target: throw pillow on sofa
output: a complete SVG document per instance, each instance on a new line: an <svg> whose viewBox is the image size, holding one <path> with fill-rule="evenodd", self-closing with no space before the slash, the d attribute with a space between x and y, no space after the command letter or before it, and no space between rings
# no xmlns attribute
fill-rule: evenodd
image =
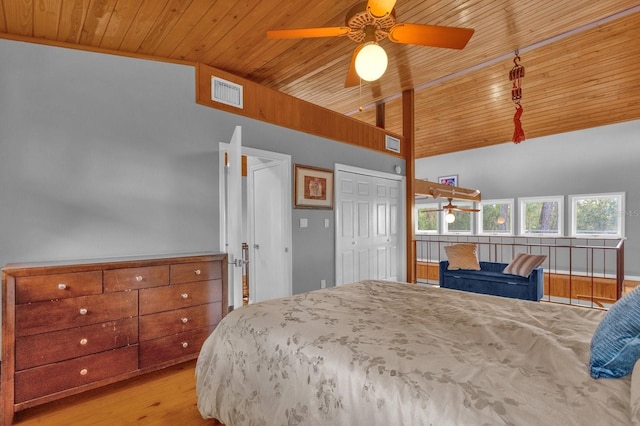
<svg viewBox="0 0 640 426"><path fill-rule="evenodd" d="M445 246L444 249L449 263L448 270L458 270L462 269L471 270L481 270L478 260L477 251L477 244L457 244L455 245Z"/></svg>
<svg viewBox="0 0 640 426"><path fill-rule="evenodd" d="M502 272L506 274L516 275L528 278L534 269L540 266L546 259L547 255L535 255L523 253L518 253Z"/></svg>

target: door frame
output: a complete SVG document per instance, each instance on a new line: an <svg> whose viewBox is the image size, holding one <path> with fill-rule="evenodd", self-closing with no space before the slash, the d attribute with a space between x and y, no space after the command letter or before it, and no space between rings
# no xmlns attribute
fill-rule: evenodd
<svg viewBox="0 0 640 426"><path fill-rule="evenodd" d="M290 155L243 146L241 148L241 154L250 157L257 157L271 161L278 162L283 169L284 175L284 181L281 188L283 194L282 201L282 208L284 219L283 238L286 246L285 257L285 278L287 282L286 286L292 293L292 215L291 196L292 192L291 177L292 160ZM226 245L226 218L225 216L226 198L224 153L228 150L229 143L219 142L219 174L218 178L219 186L219 231L220 241L219 248L220 252L227 252ZM250 249L251 251L254 243L252 240L253 229L247 229L247 238ZM233 300L231 290L229 293L230 300ZM253 190L253 188L246 187L248 192ZM247 225L252 226L249 222Z"/></svg>
<svg viewBox="0 0 640 426"><path fill-rule="evenodd" d="M334 181L335 207L334 212L335 234L334 238L335 244L335 262L334 266L336 273L336 284L337 280L338 263L340 260L338 254L342 248L339 245L339 231L341 224L341 212L340 208L342 199L341 194L337 186L339 183L338 172L346 172L358 174L366 176L392 180L400 182L400 197L398 207L398 228L399 238L398 245L399 257L398 264L399 272L398 276L406 281L407 273L406 269L407 265L406 258L406 221L404 220L406 207L406 193L405 176L357 167L338 163L334 163Z"/></svg>

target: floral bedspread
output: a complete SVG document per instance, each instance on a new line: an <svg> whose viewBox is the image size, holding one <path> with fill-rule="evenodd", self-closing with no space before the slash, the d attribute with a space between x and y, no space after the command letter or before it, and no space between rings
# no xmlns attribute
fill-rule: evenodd
<svg viewBox="0 0 640 426"><path fill-rule="evenodd" d="M242 307L227 315L203 345L196 367L198 407L203 417L217 419L228 426L247 425L265 426L282 425L546 425L630 425L630 379L591 379L588 369L590 339L604 312L591 309L518 300L418 285L380 281L365 281Z"/></svg>

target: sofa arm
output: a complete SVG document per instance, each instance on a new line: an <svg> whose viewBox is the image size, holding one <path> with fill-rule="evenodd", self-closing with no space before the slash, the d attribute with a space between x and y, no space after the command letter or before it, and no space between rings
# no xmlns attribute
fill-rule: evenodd
<svg viewBox="0 0 640 426"><path fill-rule="evenodd" d="M542 267L536 267L529 276L529 282L532 287L536 289L536 296L538 301L542 299L544 294L544 273Z"/></svg>

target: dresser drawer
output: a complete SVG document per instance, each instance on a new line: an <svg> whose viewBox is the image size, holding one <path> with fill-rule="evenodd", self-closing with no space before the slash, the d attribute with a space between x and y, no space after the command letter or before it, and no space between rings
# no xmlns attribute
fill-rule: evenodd
<svg viewBox="0 0 640 426"><path fill-rule="evenodd" d="M216 327L212 326L170 336L160 338L143 342L140 342L140 368L144 368L191 355L195 358L199 352L204 342L209 335Z"/></svg>
<svg viewBox="0 0 640 426"><path fill-rule="evenodd" d="M15 360L16 370L21 370L47 364L132 345L138 343L138 318L128 318L121 320L30 336L19 337L16 342L16 356Z"/></svg>
<svg viewBox="0 0 640 426"><path fill-rule="evenodd" d="M43 396L129 372L135 371L138 366L138 345L123 348L57 363L20 371L15 374L15 402L23 402Z"/></svg>
<svg viewBox="0 0 640 426"><path fill-rule="evenodd" d="M222 293L222 280L211 280L205 281L139 290L140 298L140 315L144 315L214 302L221 301Z"/></svg>
<svg viewBox="0 0 640 426"><path fill-rule="evenodd" d="M197 262L171 265L171 283L173 284L218 279L222 278L222 266L220 261L211 261L209 262Z"/></svg>
<svg viewBox="0 0 640 426"><path fill-rule="evenodd" d="M149 315L140 316L140 340L144 341L188 331L200 328L217 325L221 319L222 315L222 302L217 302L208 304L196 306L182 309L163 312Z"/></svg>
<svg viewBox="0 0 640 426"><path fill-rule="evenodd" d="M105 292L112 292L168 285L169 283L169 265L157 266L108 270L104 271L104 286Z"/></svg>
<svg viewBox="0 0 640 426"><path fill-rule="evenodd" d="M138 291L130 291L48 301L16 306L15 311L16 333L17 337L42 333L111 321L119 319L138 316Z"/></svg>
<svg viewBox="0 0 640 426"><path fill-rule="evenodd" d="M74 297L98 294L102 293L102 271L87 272L21 277L16 278L16 303L19 304L41 301Z"/></svg>

